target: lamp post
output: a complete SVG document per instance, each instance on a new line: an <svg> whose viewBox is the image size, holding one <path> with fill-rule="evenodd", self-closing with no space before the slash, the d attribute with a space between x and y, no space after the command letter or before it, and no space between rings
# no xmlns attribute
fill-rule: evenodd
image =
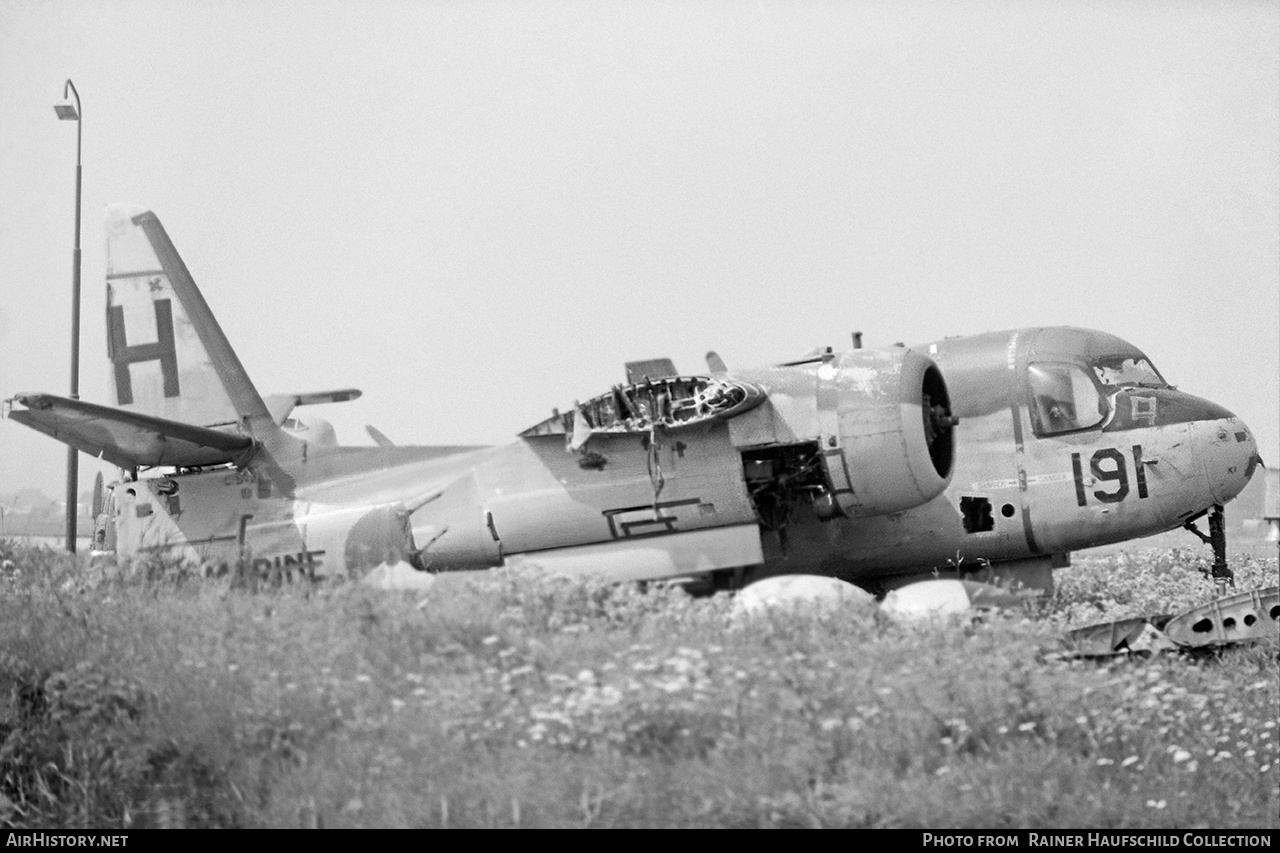
<svg viewBox="0 0 1280 853"><path fill-rule="evenodd" d="M66 104L55 105L55 112L60 120L71 120L77 123L76 190L73 265L71 362L70 395L71 400L78 400L81 278L81 194L82 172L81 160L82 112L79 95L72 81L68 78L64 87L64 101L69 95L74 95L76 105ZM77 501L78 473L78 457L76 448L68 446L66 504L66 547L71 554L76 552L76 544L78 507Z"/></svg>

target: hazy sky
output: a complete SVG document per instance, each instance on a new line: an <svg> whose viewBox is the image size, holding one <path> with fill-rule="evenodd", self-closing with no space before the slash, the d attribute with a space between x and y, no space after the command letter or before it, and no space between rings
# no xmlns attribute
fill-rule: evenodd
<svg viewBox="0 0 1280 853"><path fill-rule="evenodd" d="M1253 427L1269 464L1280 461L1280 5L1264 2L879 2L225 2L0 0L0 398L24 391L67 393L76 126L53 115L70 76L84 103L82 398L106 403L103 207L112 201L146 205L161 218L261 393L357 386L362 400L299 411L330 419L344 442L366 444L365 422L401 443L494 443L623 379L623 361L667 355L686 373L704 369L703 353L715 348L731 367L778 362L825 344L845 348L854 329L872 346L1052 323L1113 331L1143 348L1172 383L1231 408ZM31 484L61 496L66 448L15 423L0 421L0 493ZM82 457L82 488L98 464Z"/></svg>

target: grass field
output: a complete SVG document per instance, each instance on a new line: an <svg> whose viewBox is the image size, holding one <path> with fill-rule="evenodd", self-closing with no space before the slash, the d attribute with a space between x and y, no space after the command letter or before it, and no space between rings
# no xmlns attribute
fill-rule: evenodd
<svg viewBox="0 0 1280 853"><path fill-rule="evenodd" d="M1280 638L1204 655L1082 661L1058 657L1060 633L1069 628L1142 613L1175 612L1211 598L1206 549L1127 552L1083 559L1057 574L1058 594L1036 612L910 627L889 623L870 606L735 620L730 596L690 599L682 591L575 583L497 571L482 582L441 581L428 593L383 593L355 586L244 591L169 567L147 578L79 566L63 553L0 543L0 557L13 561L0 582L0 827L276 826L281 827L412 826L1268 827L1280 825ZM1274 557L1235 562L1239 590L1276 585L1278 562Z"/></svg>

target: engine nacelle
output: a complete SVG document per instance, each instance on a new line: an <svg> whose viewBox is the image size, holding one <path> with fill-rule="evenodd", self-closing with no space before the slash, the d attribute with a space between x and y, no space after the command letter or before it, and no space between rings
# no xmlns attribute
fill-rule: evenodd
<svg viewBox="0 0 1280 853"><path fill-rule="evenodd" d="M817 402L823 459L835 504L844 515L857 518L883 515L916 507L940 495L950 482L954 457L954 424L946 384L936 364L927 356L902 347L882 350L853 350L834 357L818 368Z"/></svg>

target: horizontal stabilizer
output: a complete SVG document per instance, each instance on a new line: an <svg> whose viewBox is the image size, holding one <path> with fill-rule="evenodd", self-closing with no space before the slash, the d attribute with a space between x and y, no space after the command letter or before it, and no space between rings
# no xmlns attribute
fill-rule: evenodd
<svg viewBox="0 0 1280 853"><path fill-rule="evenodd" d="M7 401L8 417L84 452L122 467L149 466L173 466L188 467L220 464L235 461L253 448L253 440L246 436L168 420L123 409L108 407L47 394L20 394ZM26 409L12 409L14 402L24 405Z"/></svg>
<svg viewBox="0 0 1280 853"><path fill-rule="evenodd" d="M359 398L363 392L357 389L340 389L338 390L304 393L271 394L265 397L264 402L276 424L282 424L296 406L343 402Z"/></svg>
<svg viewBox="0 0 1280 853"><path fill-rule="evenodd" d="M366 425L365 429L377 445L381 447L393 447L396 445L385 434L371 425Z"/></svg>

